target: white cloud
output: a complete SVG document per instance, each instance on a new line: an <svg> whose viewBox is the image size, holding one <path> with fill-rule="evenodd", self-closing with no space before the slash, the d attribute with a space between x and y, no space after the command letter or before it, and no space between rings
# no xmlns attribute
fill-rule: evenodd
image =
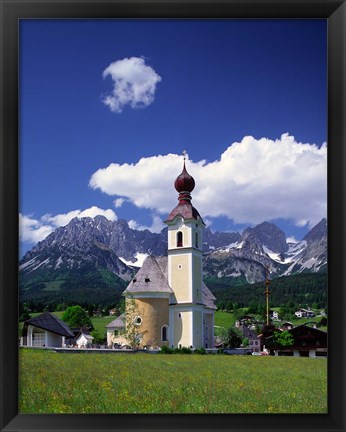
<svg viewBox="0 0 346 432"><path fill-rule="evenodd" d="M152 232L155 233L160 233L162 230L166 225L162 222L162 218L158 216L154 216L153 219L151 226L147 226L139 224L139 223L134 220L130 220L128 223L129 227L132 229L138 230L142 231L147 229Z"/></svg>
<svg viewBox="0 0 346 432"><path fill-rule="evenodd" d="M287 237L286 241L288 242L286 243L294 243L294 244L299 242L299 240L298 240L293 236L289 236L291 237Z"/></svg>
<svg viewBox="0 0 346 432"><path fill-rule="evenodd" d="M44 215L39 219L33 219L32 217L20 214L19 217L19 233L21 242L36 243L44 239L58 227L67 225L72 219L76 217L80 218L85 217L89 217L93 218L98 215L102 215L112 221L117 220L117 217L113 210L109 209L105 210L99 208L95 206L89 208L82 211L78 210L71 211L65 214L59 214L54 216L49 214Z"/></svg>
<svg viewBox="0 0 346 432"><path fill-rule="evenodd" d="M38 220L34 219L29 216L24 216L26 215L19 214L19 237L21 241L31 243L36 243L46 237L54 230L52 226L44 225Z"/></svg>
<svg viewBox="0 0 346 432"><path fill-rule="evenodd" d="M244 137L242 141L231 144L217 161L211 162L203 160L197 162L187 161L187 170L195 178L196 187L192 194L194 204L204 218L225 216L239 224L255 224L267 220L282 218L292 220L297 226L306 225L312 226L326 216L327 194L327 146L325 142L320 148L314 144L300 143L287 134L283 134L280 139L274 140L266 138L256 139L250 136ZM112 164L95 172L90 179L89 185L94 189L99 189L108 195L125 197L137 207L150 209L160 213L165 217L176 204L177 194L173 186L174 181L182 168L182 157L174 154L142 158L135 164Z"/></svg>
<svg viewBox="0 0 346 432"><path fill-rule="evenodd" d="M172 187L172 183L182 168L182 160L181 156L171 154L164 156L155 156L141 159L135 164L125 164L121 165L113 163L106 168L100 169L93 174L90 180L89 184L94 190L98 188L106 194L125 197L139 208L155 209L160 213L164 213L170 210L177 196Z"/></svg>
<svg viewBox="0 0 346 432"><path fill-rule="evenodd" d="M161 81L161 77L157 74L153 68L145 64L144 58L140 57L131 57L116 61L110 64L103 72L102 76L105 78L110 75L113 81L113 88L111 93L103 97L103 103L110 108L112 112L120 113L126 105L130 105L132 108L145 107L149 105L153 102L157 84Z"/></svg>
<svg viewBox="0 0 346 432"><path fill-rule="evenodd" d="M114 200L114 206L117 208L123 207L122 206L126 200L123 198L118 198Z"/></svg>
<svg viewBox="0 0 346 432"><path fill-rule="evenodd" d="M43 216L41 221L47 222L51 224L56 227L63 226L67 225L72 219L76 217L80 218L87 217L93 218L98 215L103 215L108 219L112 221L117 220L117 217L113 210L109 209L105 210L99 208L95 206L89 208L82 211L78 210L71 211L65 214L60 214L53 216L49 214Z"/></svg>

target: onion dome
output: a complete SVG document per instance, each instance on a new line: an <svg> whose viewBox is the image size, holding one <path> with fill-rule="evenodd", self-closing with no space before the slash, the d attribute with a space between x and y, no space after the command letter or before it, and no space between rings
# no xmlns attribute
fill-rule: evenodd
<svg viewBox="0 0 346 432"><path fill-rule="evenodd" d="M176 179L174 184L175 188L179 193L186 192L187 192L191 193L195 187L195 183L194 178L190 175L188 173L185 166L185 159L182 172Z"/></svg>
<svg viewBox="0 0 346 432"><path fill-rule="evenodd" d="M195 181L193 177L187 172L185 165L185 156L184 161L183 169L181 173L176 179L174 184L175 188L179 193L178 199L179 203L171 212L167 218L166 223L172 221L176 216L180 216L187 220L190 219L201 220L204 225L204 223L201 217L196 209L192 206L191 201L191 193L195 186Z"/></svg>

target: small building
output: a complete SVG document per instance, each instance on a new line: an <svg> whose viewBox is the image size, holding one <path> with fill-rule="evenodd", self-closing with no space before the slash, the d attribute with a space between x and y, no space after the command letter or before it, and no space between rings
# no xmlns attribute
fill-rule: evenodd
<svg viewBox="0 0 346 432"><path fill-rule="evenodd" d="M300 308L299 310L295 312L295 315L299 318L314 317L315 315L315 314L312 310L308 309Z"/></svg>
<svg viewBox="0 0 346 432"><path fill-rule="evenodd" d="M274 320L278 320L279 318L279 316L278 311L270 311L270 317Z"/></svg>
<svg viewBox="0 0 346 432"><path fill-rule="evenodd" d="M107 346L112 347L114 343L121 345L126 345L127 342L125 338L121 336L121 332L124 330L125 326L125 313L123 313L115 319L109 323L106 327L107 337Z"/></svg>
<svg viewBox="0 0 346 432"><path fill-rule="evenodd" d="M23 345L31 347L64 347L65 343L65 338L74 338L74 334L67 324L50 312L45 312L35 317L26 320L23 327Z"/></svg>
<svg viewBox="0 0 346 432"><path fill-rule="evenodd" d="M75 341L78 348L86 347L92 344L93 343L94 337L90 335L88 331L83 329L77 333Z"/></svg>
<svg viewBox="0 0 346 432"><path fill-rule="evenodd" d="M293 328L295 326L290 322L287 321L282 323L281 324L280 328L283 330L289 330Z"/></svg>
<svg viewBox="0 0 346 432"><path fill-rule="evenodd" d="M249 350L250 348L252 352L260 352L261 348L260 338L259 338L257 334L248 327L243 324L239 327L239 330L242 336L242 338L247 338L249 341Z"/></svg>

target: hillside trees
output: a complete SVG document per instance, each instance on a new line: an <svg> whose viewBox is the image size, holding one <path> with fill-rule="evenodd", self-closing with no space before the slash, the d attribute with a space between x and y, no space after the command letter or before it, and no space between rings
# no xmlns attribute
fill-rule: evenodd
<svg viewBox="0 0 346 432"><path fill-rule="evenodd" d="M318 308L326 308L327 304L328 282L326 273L303 273L294 275L278 277L271 280L271 288L270 303L271 307L279 307L286 304L291 301L296 305L303 307L310 306L315 303ZM204 280L217 299L216 304L220 309L227 309L226 304L231 301L235 309L235 303L239 303L237 307L246 307L265 304L264 288L264 282L252 284L246 284L239 286L232 286L231 278L228 278L229 282L224 279L216 283L215 278L207 278Z"/></svg>

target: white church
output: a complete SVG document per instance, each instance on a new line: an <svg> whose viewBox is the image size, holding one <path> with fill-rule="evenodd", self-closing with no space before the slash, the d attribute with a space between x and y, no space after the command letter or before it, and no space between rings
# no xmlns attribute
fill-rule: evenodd
<svg viewBox="0 0 346 432"><path fill-rule="evenodd" d="M191 203L191 193L195 186L195 180L186 172L185 159L182 172L175 181L174 185L179 194L178 204L171 212L165 222L168 226L168 256L162 257L148 256L140 269L123 293L128 305L130 300L136 304L136 316L126 316L126 312L107 325L107 342L109 346L115 343L126 344L126 340L117 334L116 330L122 330L130 318L138 328L138 332L141 336L140 346L153 348L165 346L173 347L208 348L214 348L214 313L217 308L214 303L215 298L203 281L202 252L204 223L199 213Z"/></svg>

